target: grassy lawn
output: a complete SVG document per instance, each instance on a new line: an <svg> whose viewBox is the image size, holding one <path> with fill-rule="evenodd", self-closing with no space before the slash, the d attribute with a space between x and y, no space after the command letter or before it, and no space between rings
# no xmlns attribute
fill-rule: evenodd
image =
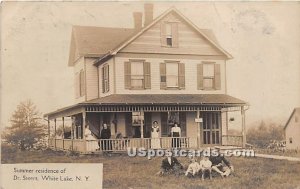
<svg viewBox="0 0 300 189"><path fill-rule="evenodd" d="M218 188L248 188L253 189L260 188L264 189L300 188L300 163L287 161L256 158L233 157L229 158L235 167L235 175L224 179L220 177L216 177L211 180L189 179L182 176L178 177L174 176L156 176L155 173L159 170L162 157L158 157L151 160L141 157L129 157L125 155L114 154L110 157L99 155L89 155L71 156L61 152L56 152L49 150L43 151L21 152L12 148L8 148L2 145L2 163L88 163L104 163L104 188L154 188L182 188L195 189ZM184 166L188 166L188 158L179 158L179 160Z"/></svg>

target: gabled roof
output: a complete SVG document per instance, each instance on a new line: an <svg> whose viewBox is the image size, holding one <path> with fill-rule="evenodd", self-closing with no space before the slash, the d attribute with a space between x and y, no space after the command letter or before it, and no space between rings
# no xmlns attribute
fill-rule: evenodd
<svg viewBox="0 0 300 189"><path fill-rule="evenodd" d="M221 47L212 31L208 29L200 29L195 25L186 17L179 12L176 8L170 8L158 17L151 22L150 24L138 31L134 29L126 28L111 28L103 27L81 26L73 26L69 57L69 61L68 65L73 66L74 62L80 57L84 56L93 57L98 57L100 58L96 61L96 65L110 58L115 55L121 50L150 28L157 23L162 19L169 14L173 13L177 15L185 22L208 41L213 46L225 55L229 60L233 57Z"/></svg>
<svg viewBox="0 0 300 189"><path fill-rule="evenodd" d="M102 27L80 26L73 26L72 31L71 47L70 48L69 61L68 66L72 66L76 60L77 56L81 57L82 56L89 56L100 57L108 53L110 50L115 48L121 44L127 39L134 33L134 29L126 28L112 28Z"/></svg>
<svg viewBox="0 0 300 189"><path fill-rule="evenodd" d="M300 107L296 107L293 111L288 120L286 124L285 125L284 129L286 129L286 128L289 124L292 118L295 113L300 113Z"/></svg>
<svg viewBox="0 0 300 189"><path fill-rule="evenodd" d="M150 24L143 28L138 32L130 38L120 45L113 49L103 56L98 59L95 63L97 65L104 61L106 61L107 57L110 57L117 54L117 53L125 47L132 42L155 24L157 23L166 16L171 13L175 13L176 14L189 25L206 39L216 48L222 52L229 60L233 57L219 45L214 35L211 31L212 30L201 30L186 17L177 10L177 9L173 7L168 10L155 19Z"/></svg>

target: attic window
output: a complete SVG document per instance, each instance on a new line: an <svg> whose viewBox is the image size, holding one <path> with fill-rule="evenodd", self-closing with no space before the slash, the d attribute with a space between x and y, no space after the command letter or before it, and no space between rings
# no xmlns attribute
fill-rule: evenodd
<svg viewBox="0 0 300 189"><path fill-rule="evenodd" d="M161 43L163 47L178 47L178 23L174 22L163 22L161 26Z"/></svg>
<svg viewBox="0 0 300 189"><path fill-rule="evenodd" d="M170 23L166 23L166 43L168 47L172 47L172 24Z"/></svg>

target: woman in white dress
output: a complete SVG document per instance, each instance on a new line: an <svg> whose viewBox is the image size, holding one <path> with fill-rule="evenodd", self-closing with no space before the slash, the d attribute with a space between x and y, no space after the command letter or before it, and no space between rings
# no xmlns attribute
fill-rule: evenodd
<svg viewBox="0 0 300 189"><path fill-rule="evenodd" d="M160 132L159 128L158 123L157 121L154 121L152 126L151 133L151 148L154 149L159 149L161 148L159 136L159 130Z"/></svg>
<svg viewBox="0 0 300 189"><path fill-rule="evenodd" d="M98 147L97 138L94 136L89 128L89 125L87 125L85 129L85 139L87 142L87 150L94 151L96 151Z"/></svg>

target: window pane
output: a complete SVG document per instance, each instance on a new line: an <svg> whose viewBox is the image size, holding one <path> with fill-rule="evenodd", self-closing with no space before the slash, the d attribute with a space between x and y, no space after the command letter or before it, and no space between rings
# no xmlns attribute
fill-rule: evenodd
<svg viewBox="0 0 300 189"><path fill-rule="evenodd" d="M131 75L143 75L143 62L131 62Z"/></svg>
<svg viewBox="0 0 300 189"><path fill-rule="evenodd" d="M203 64L203 76L206 77L214 77L214 64Z"/></svg>
<svg viewBox="0 0 300 189"><path fill-rule="evenodd" d="M166 35L168 36L172 36L172 27L171 23L167 23L166 26Z"/></svg>
<svg viewBox="0 0 300 189"><path fill-rule="evenodd" d="M167 46L172 46L172 38L170 37L168 37L166 38L167 42Z"/></svg>
<svg viewBox="0 0 300 189"><path fill-rule="evenodd" d="M178 85L178 76L168 75L167 78L167 86L170 87L177 87Z"/></svg>
<svg viewBox="0 0 300 189"><path fill-rule="evenodd" d="M174 75L178 76L178 63L167 63L166 66L166 71L167 75Z"/></svg>
<svg viewBox="0 0 300 189"><path fill-rule="evenodd" d="M213 78L204 78L204 88L213 88Z"/></svg>

